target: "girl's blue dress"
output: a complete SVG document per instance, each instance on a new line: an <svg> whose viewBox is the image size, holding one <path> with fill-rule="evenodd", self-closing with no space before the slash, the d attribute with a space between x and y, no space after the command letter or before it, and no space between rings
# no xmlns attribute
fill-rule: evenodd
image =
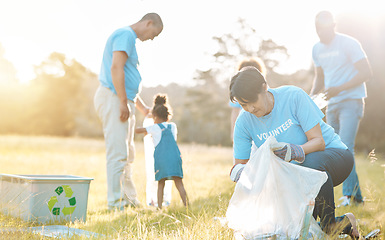
<svg viewBox="0 0 385 240"><path fill-rule="evenodd" d="M161 140L155 148L154 157L155 180L158 181L165 178L170 179L174 176L183 178L182 162L180 150L179 149L171 131L171 125L168 125L166 129L162 123L157 125L162 129L162 133Z"/></svg>

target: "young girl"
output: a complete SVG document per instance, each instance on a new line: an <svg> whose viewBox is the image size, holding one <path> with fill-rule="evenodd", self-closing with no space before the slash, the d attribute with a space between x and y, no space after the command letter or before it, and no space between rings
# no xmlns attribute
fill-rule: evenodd
<svg viewBox="0 0 385 240"><path fill-rule="evenodd" d="M171 109L167 102L167 96L158 94L155 98L154 102L154 106L152 110L152 114L155 124L144 128L138 128L134 131L138 134L141 133L147 134L148 133L152 135L155 148L154 154L154 158L155 180L158 181L158 190L157 194L158 202L158 206L161 210L163 199L163 193L166 180L174 180L177 189L182 199L184 205L187 206L187 195L182 181L183 175L181 154L176 143L177 133L177 128L175 123L169 122L171 114Z"/></svg>

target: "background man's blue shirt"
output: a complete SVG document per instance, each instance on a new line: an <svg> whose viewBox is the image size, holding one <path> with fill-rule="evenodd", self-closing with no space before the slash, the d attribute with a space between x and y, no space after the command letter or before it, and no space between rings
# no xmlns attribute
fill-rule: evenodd
<svg viewBox="0 0 385 240"><path fill-rule="evenodd" d="M324 79L325 89L333 87L339 86L351 80L358 72L354 67L354 63L366 57L366 55L362 48L360 43L355 39L344 34L336 33L334 39L328 44L324 44L320 42L316 43L313 48L312 53L313 60L316 67L322 67L324 74ZM361 99L366 97L366 87L364 82L358 86L344 91L329 100L329 104L337 103L347 99Z"/></svg>

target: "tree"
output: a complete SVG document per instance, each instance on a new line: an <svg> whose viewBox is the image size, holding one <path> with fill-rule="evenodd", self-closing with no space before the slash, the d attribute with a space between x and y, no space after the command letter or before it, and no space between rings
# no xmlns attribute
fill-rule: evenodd
<svg viewBox="0 0 385 240"><path fill-rule="evenodd" d="M186 132L182 140L192 142L203 143L213 145L231 145L230 132L230 126L229 122L230 110L227 104L228 100L227 99L228 91L215 80L216 72L210 68L210 70L197 72L194 80L199 83L194 87L187 90L184 112L181 122L182 129Z"/></svg>
<svg viewBox="0 0 385 240"><path fill-rule="evenodd" d="M269 74L275 74L276 78L273 81L282 80L274 71L284 59L289 57L286 48L277 44L271 39L265 40L261 39L256 35L256 31L246 23L244 19L239 19L237 31L219 36L214 36L213 39L218 46L216 51L212 55L212 67L204 70L198 69L194 78L196 86L187 90L186 95L185 108L185 112L181 120L182 129L188 133L182 139L186 141L211 144L215 144L230 145L232 142L230 138L230 107L228 106L229 98L228 87L230 78L235 72L237 64L244 58L249 57L258 57L263 60L266 65Z"/></svg>
<svg viewBox="0 0 385 240"><path fill-rule="evenodd" d="M279 45L271 39L263 39L256 34L256 30L246 23L245 19L239 19L237 23L237 31L219 36L214 36L212 40L216 41L218 47L216 52L212 55L213 61L213 68L219 70L217 78L222 79L229 79L234 73L239 62L245 58L256 57L260 58L265 64L267 69L267 73L274 73L281 62L290 57L285 46Z"/></svg>
<svg viewBox="0 0 385 240"><path fill-rule="evenodd" d="M16 74L16 70L13 64L4 57L5 51L1 44L0 45L0 84L14 84L18 82L18 80Z"/></svg>
<svg viewBox="0 0 385 240"><path fill-rule="evenodd" d="M93 95L98 85L97 76L75 60L68 60L63 53L52 53L48 59L35 68L36 77L31 83L37 87L35 105L31 114L32 121L28 122L32 133L68 136L75 135L87 135L98 132L99 126L92 103Z"/></svg>

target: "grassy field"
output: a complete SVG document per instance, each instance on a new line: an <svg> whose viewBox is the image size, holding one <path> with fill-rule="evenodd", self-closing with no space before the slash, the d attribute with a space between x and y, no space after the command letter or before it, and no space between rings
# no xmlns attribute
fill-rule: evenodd
<svg viewBox="0 0 385 240"><path fill-rule="evenodd" d="M145 206L138 208L129 208L122 212L112 211L107 211L106 195L105 151L103 140L72 138L38 137L20 136L0 136L0 173L15 174L39 174L75 175L94 178L90 185L88 201L87 222L81 222L67 223L68 226L102 234L108 239L234 239L233 232L219 223L215 218L225 216L228 203L235 185L229 179L228 174L232 164L232 148L210 147L198 145L179 145L183 156L184 183L191 204L188 209L184 208L177 191L173 186L172 204L161 211ZM366 153L359 153L357 157L357 168L363 194L366 198L365 206L357 206L337 208L337 215L341 215L346 212L353 212L359 220L360 231L364 234L375 228L385 228L385 162L381 156L370 156ZM140 141L136 143L137 153L134 165L134 181L137 188L140 202L145 203L145 167L143 145ZM0 228L10 228L21 229L36 225L14 218L0 214ZM39 235L18 231L1 235L0 230L0 239L49 239ZM341 196L342 189L340 185L334 190L337 201ZM83 236L70 239L90 239ZM383 232L380 239L385 239Z"/></svg>

